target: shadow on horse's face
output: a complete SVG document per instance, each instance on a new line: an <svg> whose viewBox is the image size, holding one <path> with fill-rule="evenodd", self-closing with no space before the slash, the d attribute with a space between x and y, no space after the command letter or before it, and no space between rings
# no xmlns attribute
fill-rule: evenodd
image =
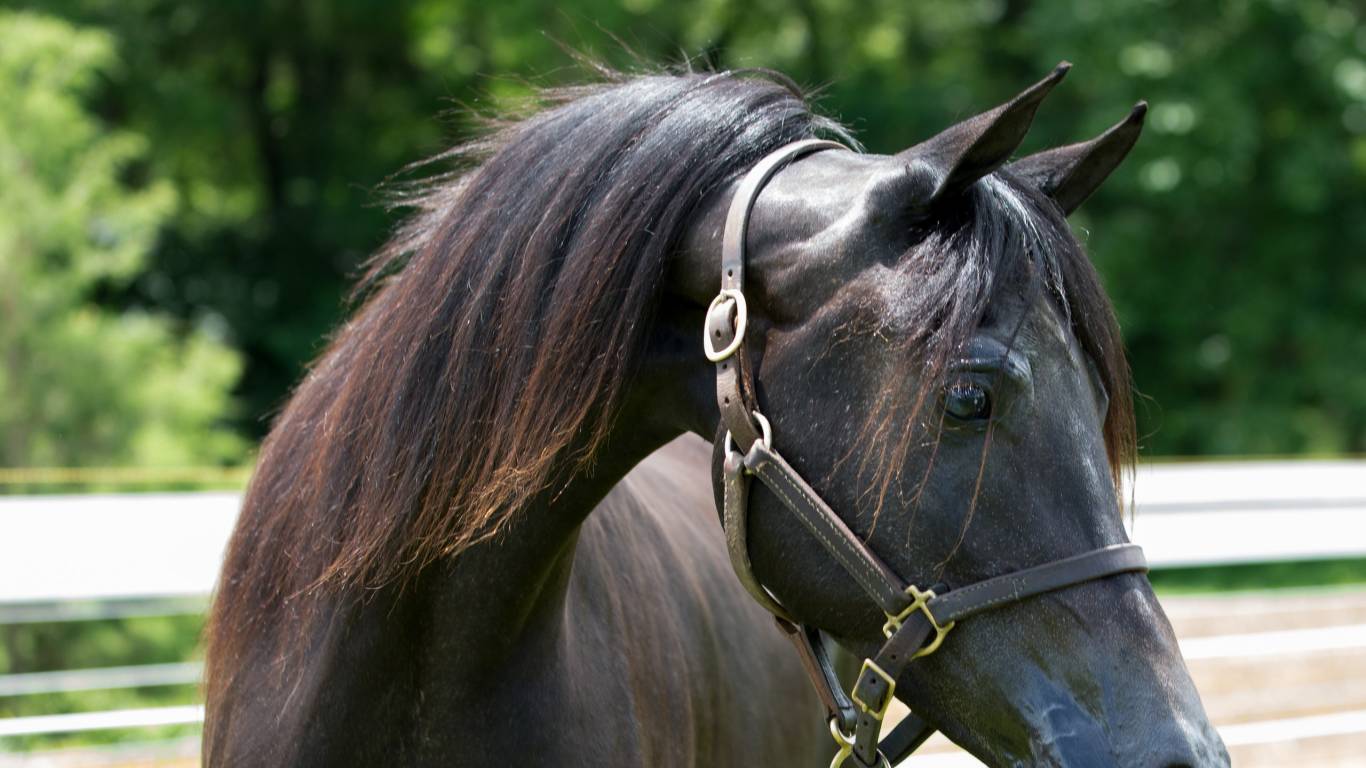
<svg viewBox="0 0 1366 768"><path fill-rule="evenodd" d="M1110 396L1098 363L1079 338L1099 308L1057 284L1085 269L1060 211L1009 169L984 177L956 197L926 208L896 202L908 159L823 151L782 170L757 198L748 239L751 338L762 339L754 368L759 401L772 424L775 444L876 554L909 583L956 587L1126 540L1105 435ZM1076 585L961 622L941 650L912 664L896 688L904 700L949 736L993 765L1213 765L1228 760L1204 713L1165 616L1142 574L1124 574ZM869 657L881 642L882 615L848 575L772 495L760 489L750 500L750 543L756 574L795 618L825 630L852 651ZM954 309L944 293L963 290L963 271L977 272L977 292ZM953 341L953 312L971 315L973 325ZM937 345L947 350L938 363L925 349ZM700 229L715 232L715 210Z"/></svg>

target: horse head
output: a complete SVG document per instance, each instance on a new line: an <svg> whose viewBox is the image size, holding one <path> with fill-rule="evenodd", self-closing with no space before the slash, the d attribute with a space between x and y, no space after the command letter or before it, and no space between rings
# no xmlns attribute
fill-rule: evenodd
<svg viewBox="0 0 1366 768"><path fill-rule="evenodd" d="M718 363L723 424L717 439L718 502L758 466L750 447L764 443L782 454L793 478L755 484L748 501L740 570L752 569L755 596L788 621L817 628L871 663L898 623L868 583L891 574L915 590L964 595L974 584L1126 544L1119 480L1135 449L1129 375L1112 306L1066 219L1123 159L1139 135L1145 104L1099 138L1009 162L1044 97L1068 71L1066 63L1015 98L891 157L811 145L716 196L691 231L674 283L700 303L715 295L718 266L725 290L710 305L708 351ZM991 610L929 633L938 646L886 682L922 718L992 765L1157 766L1227 764L1227 755L1203 710L1167 620L1146 579L1130 561L1125 567L1104 566L1031 596L999 581ZM798 525L792 512L817 497L840 521ZM830 542L847 534L868 549L872 577L831 553L859 549L859 543ZM832 710L836 736L850 741L837 704ZM887 673L862 671L875 688Z"/></svg>

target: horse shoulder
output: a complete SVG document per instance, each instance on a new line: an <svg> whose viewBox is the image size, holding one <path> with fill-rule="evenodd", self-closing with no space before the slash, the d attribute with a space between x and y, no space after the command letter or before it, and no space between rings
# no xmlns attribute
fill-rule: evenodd
<svg viewBox="0 0 1366 768"><path fill-rule="evenodd" d="M635 725L630 741L638 746L644 765L716 765L773 762L778 755L808 761L824 745L804 737L794 738L782 725L819 719L819 707L787 642L771 617L747 595L732 574L712 494L709 444L687 435L665 446L632 470L599 505L582 528L567 592L564 637L566 655L585 661L572 667L582 673L576 683L587 700L602 702L605 687L613 691L609 697ZM735 752L737 744L754 753L746 757Z"/></svg>

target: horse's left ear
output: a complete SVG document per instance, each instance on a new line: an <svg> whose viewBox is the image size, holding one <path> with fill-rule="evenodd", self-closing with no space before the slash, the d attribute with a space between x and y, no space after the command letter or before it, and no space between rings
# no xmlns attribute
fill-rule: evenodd
<svg viewBox="0 0 1366 768"><path fill-rule="evenodd" d="M1093 140L1041 152L1028 156L1006 166L1007 169L1033 183L1056 202L1066 215L1070 215L1098 188L1128 154L1140 135L1147 108L1147 103L1141 101L1134 107L1126 118Z"/></svg>
<svg viewBox="0 0 1366 768"><path fill-rule="evenodd" d="M1064 60L1047 76L1004 104L954 125L931 138L898 154L897 158L906 162L905 171L895 182L898 195L901 199L909 198L918 207L928 207L959 192L1000 167L1023 140L1043 99L1069 71L1071 64Z"/></svg>

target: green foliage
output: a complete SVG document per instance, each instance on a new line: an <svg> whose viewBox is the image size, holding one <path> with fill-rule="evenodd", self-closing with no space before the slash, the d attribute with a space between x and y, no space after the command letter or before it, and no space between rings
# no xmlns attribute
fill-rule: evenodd
<svg viewBox="0 0 1366 768"><path fill-rule="evenodd" d="M229 394L241 366L237 355L204 329L182 330L168 317L137 309L108 309L95 300L100 292L121 287L140 274L163 226L174 213L178 191L170 181L131 182L148 150L146 138L131 130L112 129L89 112L84 100L117 65L115 40L106 32L76 28L62 21L29 13L0 12L0 89L7 105L0 112L0 362L0 465L173 464L238 460L245 443L221 424L231 405Z"/></svg>
<svg viewBox="0 0 1366 768"><path fill-rule="evenodd" d="M204 619L198 614L65 622L60 621L0 625L0 675L76 669L199 661L198 641ZM198 703L201 698L195 684L123 689L93 690L0 697L0 718L76 712L98 712L129 708L154 707ZM99 731L88 733L43 735L0 738L0 752L83 744L112 743L127 739L129 734L116 731ZM170 726L158 729L139 729L134 733L139 740L152 740L196 733L198 726Z"/></svg>
<svg viewBox="0 0 1366 768"><path fill-rule="evenodd" d="M1366 30L1360 4L1344 0L968 0L952 3L907 3L900 0L682 0L584 0L569 7L545 0L487 3L470 0L360 0L346 3L212 2L205 0L41 0L44 11L103 32L81 46L100 50L85 81L103 119L78 130L61 129L62 140L137 178L134 213L116 219L122 232L160 228L150 263L105 277L104 305L173 313L189 324L217 317L246 361L237 428L258 436L328 329L344 314L347 278L393 223L375 190L388 175L470 132L470 114L531 88L583 78L562 44L633 69L647 62L678 62L687 52L699 67L773 66L820 90L821 108L849 121L872 151L894 151L1011 95L1066 57L1078 66L1044 108L1026 151L1086 138L1119 118L1141 97L1153 102L1149 131L1128 163L1075 218L1117 303L1146 403L1140 424L1149 454L1366 452L1366 216ZM444 126L435 116L456 105Z"/></svg>
<svg viewBox="0 0 1366 768"><path fill-rule="evenodd" d="M819 108L848 121L871 151L893 152L1012 95L1064 58L1078 66L1042 109L1025 151L1089 138L1122 116L1141 97L1152 102L1148 131L1126 166L1073 218L1120 310L1138 385L1150 398L1140 410L1147 454L1366 453L1366 10L1352 0L969 0L926 4L892 0L578 0L570 6L545 0L301 0L0 0L0 466L236 463L343 313L349 277L395 222L376 191L389 175L471 133L474 114L547 85L583 79L566 46L630 70L692 57L694 66L777 68L817 91ZM0 626L0 673L192 659L201 619L189 617ZM1161 592L1366 581L1361 561L1156 571L1152 579ZM0 716L191 702L192 686L0 699ZM0 742L0 749L115 739L118 733Z"/></svg>
<svg viewBox="0 0 1366 768"><path fill-rule="evenodd" d="M1338 559L1332 560L1240 564L1215 567L1190 567L1161 569L1150 572L1149 577L1156 591L1161 595L1191 594L1281 589L1344 587L1366 584L1366 559Z"/></svg>

